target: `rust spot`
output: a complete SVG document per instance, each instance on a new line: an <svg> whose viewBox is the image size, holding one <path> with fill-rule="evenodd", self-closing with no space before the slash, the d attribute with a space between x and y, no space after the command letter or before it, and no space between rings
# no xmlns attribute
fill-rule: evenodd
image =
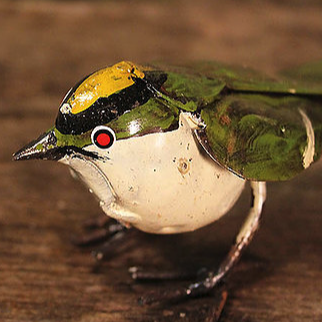
<svg viewBox="0 0 322 322"><path fill-rule="evenodd" d="M228 140L227 150L228 154L228 155L232 155L232 154L234 151L235 144L236 142L236 138L234 134L231 134Z"/></svg>
<svg viewBox="0 0 322 322"><path fill-rule="evenodd" d="M178 168L179 172L183 175L187 173L190 169L190 164L186 158L180 158L178 164Z"/></svg>
<svg viewBox="0 0 322 322"><path fill-rule="evenodd" d="M224 114L224 116L223 114L220 118L220 123L223 125L230 125L231 121L230 117L229 116Z"/></svg>

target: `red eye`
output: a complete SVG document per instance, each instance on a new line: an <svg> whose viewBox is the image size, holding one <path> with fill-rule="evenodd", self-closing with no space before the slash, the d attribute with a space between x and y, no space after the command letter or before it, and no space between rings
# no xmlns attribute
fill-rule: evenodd
<svg viewBox="0 0 322 322"><path fill-rule="evenodd" d="M104 147L108 146L111 140L109 135L106 133L99 133L96 138L97 143L101 146Z"/></svg>
<svg viewBox="0 0 322 322"><path fill-rule="evenodd" d="M112 146L115 140L115 135L113 131L109 128L105 126L99 126L95 128L92 133L92 142L98 147L102 149L106 149Z"/></svg>

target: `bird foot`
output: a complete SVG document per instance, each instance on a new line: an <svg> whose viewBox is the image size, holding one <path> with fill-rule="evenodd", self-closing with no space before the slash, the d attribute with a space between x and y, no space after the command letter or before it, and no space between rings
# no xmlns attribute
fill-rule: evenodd
<svg viewBox="0 0 322 322"><path fill-rule="evenodd" d="M203 300L203 307L207 307L206 312L202 312L203 317L202 321L209 322L218 322L221 316L227 300L228 294L226 285L222 283L216 285L216 287L210 286L209 287L204 283L198 282L187 287L181 287L151 291L140 297L138 301L140 305L150 305L156 303L177 303L185 301L191 298L194 298L209 295L205 303ZM165 272L145 271L136 267L132 267L129 271L134 279L137 281L150 281L155 280L163 281L167 280L195 278L200 279L204 281L203 275L207 272L207 276L209 273L204 269L201 270L196 274L185 272ZM201 317L200 312L195 312L199 304L190 306L189 313L191 315L198 314L198 321Z"/></svg>
<svg viewBox="0 0 322 322"><path fill-rule="evenodd" d="M86 232L79 236L72 237L71 240L74 245L81 247L89 247L93 246L95 247L92 251L92 255L98 260L102 260L110 255L122 244L125 239L125 236L129 235L131 231L121 224L111 219L106 216L101 216L88 220L84 223L84 227Z"/></svg>
<svg viewBox="0 0 322 322"><path fill-rule="evenodd" d="M207 269L203 268L197 272L177 271L149 271L136 267L130 267L129 272L134 280L142 282L152 281L187 280L195 279L195 282L186 287L182 287L150 292L140 298L139 301L142 304L151 304L157 302L165 302L163 301L178 302L190 298L202 296L210 293L221 281L221 279L219 279L214 283L216 279L213 272L209 272Z"/></svg>

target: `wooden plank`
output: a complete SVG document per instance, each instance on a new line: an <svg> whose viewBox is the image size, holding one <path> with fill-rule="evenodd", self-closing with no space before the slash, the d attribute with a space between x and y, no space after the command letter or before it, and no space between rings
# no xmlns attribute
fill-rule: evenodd
<svg viewBox="0 0 322 322"><path fill-rule="evenodd" d="M100 2L75 4L58 2L37 3L33 2L15 3L4 1L0 3L0 72L0 127L2 132L0 142L0 321L15 321L203 321L214 304L214 297L198 299L176 305L138 306L137 297L154 288L170 287L171 283L138 284L131 280L126 268L133 265L155 268L183 269L215 266L225 254L242 221L249 203L249 194L246 190L241 199L230 213L217 223L196 232L177 236L155 236L138 233L110 259L98 265L90 255L90 249L78 249L70 243L71 235L80 234L82 221L101 213L97 203L79 182L72 180L64 166L49 162L12 163L11 155L14 151L49 127L53 123L60 100L68 89L82 76L98 68L124 58L140 61L151 61L158 58L175 61L203 58L245 63L269 72L320 57L322 24L320 2L311 2L311 6L294 5L291 11L288 3L262 1L255 9L251 3L236 7L233 1L217 4L206 0L203 7L192 1L167 3ZM321 321L322 311L321 297L322 291L322 236L321 161L291 182L270 184L262 228L228 282L229 296L221 321Z"/></svg>

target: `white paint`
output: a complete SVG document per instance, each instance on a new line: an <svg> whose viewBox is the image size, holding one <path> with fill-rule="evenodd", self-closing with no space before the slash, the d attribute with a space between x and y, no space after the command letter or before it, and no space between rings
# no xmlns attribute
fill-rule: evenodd
<svg viewBox="0 0 322 322"><path fill-rule="evenodd" d="M81 106L86 106L87 102L92 100L94 96L93 91L89 91L89 90L82 93L79 93L77 96L77 101L80 105ZM91 80L94 82L95 79ZM72 104L74 105L73 102Z"/></svg>
<svg viewBox="0 0 322 322"><path fill-rule="evenodd" d="M58 161L70 166L72 175L75 179L79 179L86 184L92 194L93 193L97 197L101 205L111 204L115 199L115 194L111 185L109 181L100 168L93 162L89 158L84 156L78 153L77 156L66 156Z"/></svg>
<svg viewBox="0 0 322 322"><path fill-rule="evenodd" d="M140 124L141 123L136 120L132 120L134 121L131 121L128 128L130 135L134 135L139 132L141 128Z"/></svg>
<svg viewBox="0 0 322 322"><path fill-rule="evenodd" d="M236 238L236 243L239 244L243 242L243 241L247 241L258 227L260 218L262 211L266 198L266 182L259 182L251 181L251 185L254 196L253 205L249 211L248 215L243 225Z"/></svg>
<svg viewBox="0 0 322 322"><path fill-rule="evenodd" d="M85 149L107 155L106 160L82 160L78 166L77 159L66 160L81 177L97 196L104 211L110 216L147 232L164 234L191 231L204 226L218 219L228 211L235 203L243 189L245 181L219 166L206 155L201 154L191 130L197 126L190 117L189 113L180 114L179 130L162 133L157 133L116 141L114 145L106 151L100 150L92 145Z"/></svg>
<svg viewBox="0 0 322 322"><path fill-rule="evenodd" d="M314 161L315 147L315 136L313 127L311 122L306 113L301 109L299 109L299 113L300 113L304 124L306 129L307 139L307 145L303 154L303 166L305 169L309 167L312 162Z"/></svg>
<svg viewBox="0 0 322 322"><path fill-rule="evenodd" d="M68 103L64 103L60 108L60 112L63 114L67 114L71 113L71 107Z"/></svg>

